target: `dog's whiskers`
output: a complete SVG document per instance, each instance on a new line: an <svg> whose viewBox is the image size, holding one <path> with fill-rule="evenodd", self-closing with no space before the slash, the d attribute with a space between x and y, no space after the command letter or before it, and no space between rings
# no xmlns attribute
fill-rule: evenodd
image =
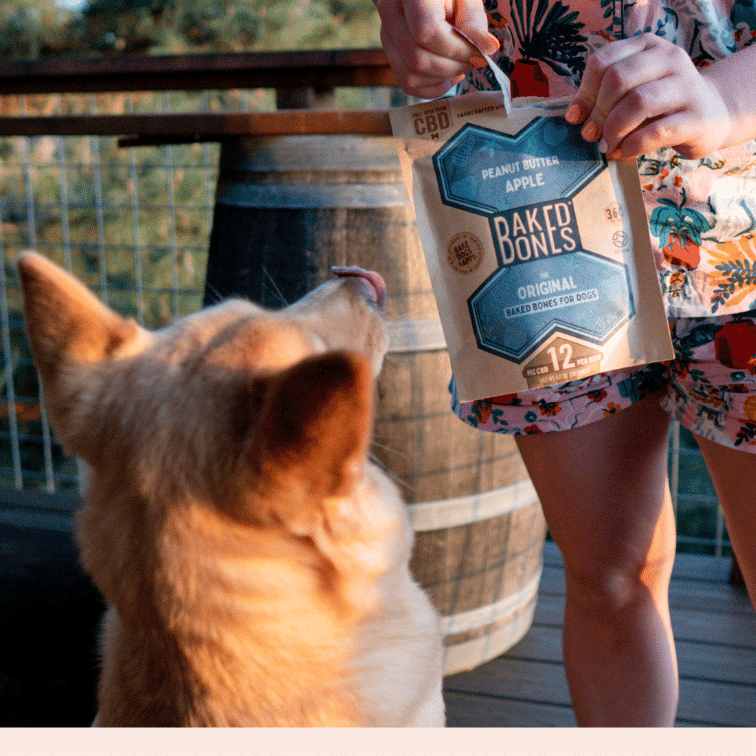
<svg viewBox="0 0 756 756"><path fill-rule="evenodd" d="M207 291L211 294L214 299L214 302L217 303L221 302L225 297L223 293L215 286L208 280L206 280L205 284Z"/></svg>
<svg viewBox="0 0 756 756"><path fill-rule="evenodd" d="M404 459L410 459L409 455L398 451L386 445L382 444L378 442L374 438L371 445L396 456L400 457Z"/></svg>
<svg viewBox="0 0 756 756"><path fill-rule="evenodd" d="M371 452L369 455L369 460L378 467L394 482L398 485L409 491L414 492L415 488L402 479L397 475L380 459Z"/></svg>
<svg viewBox="0 0 756 756"><path fill-rule="evenodd" d="M270 274L265 266L262 266L262 271L265 276L273 287L275 293L278 297L280 301L283 306L287 306L290 304L283 295L272 276Z"/></svg>

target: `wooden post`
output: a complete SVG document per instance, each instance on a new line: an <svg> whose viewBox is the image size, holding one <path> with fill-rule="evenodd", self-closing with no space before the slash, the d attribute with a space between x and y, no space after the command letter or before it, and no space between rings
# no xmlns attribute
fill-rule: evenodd
<svg viewBox="0 0 756 756"><path fill-rule="evenodd" d="M276 105L279 110L300 109L332 109L336 108L335 89L329 86L311 87L281 88L276 90Z"/></svg>

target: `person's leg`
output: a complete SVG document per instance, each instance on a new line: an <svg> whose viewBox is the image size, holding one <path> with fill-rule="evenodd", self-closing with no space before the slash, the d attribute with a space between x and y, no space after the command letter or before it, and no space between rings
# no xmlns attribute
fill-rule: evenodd
<svg viewBox="0 0 756 756"><path fill-rule="evenodd" d="M707 465L725 516L729 534L752 602L756 605L756 455L737 450L696 435L695 436Z"/></svg>
<svg viewBox="0 0 756 756"><path fill-rule="evenodd" d="M672 726L678 699L677 667L668 609L667 594L675 547L675 527L667 480L668 416L660 408L654 393L626 410L575 430L517 437L518 445L543 506L550 532L564 556L567 593L563 638L565 667L578 724L599 726Z"/></svg>
<svg viewBox="0 0 756 756"><path fill-rule="evenodd" d="M755 315L750 313L712 318L677 319L672 332L677 358L671 365L669 390L660 402L671 416L693 432L708 467L726 519L730 536L752 601L756 604L756 449L753 445L753 405L756 398L756 375L753 369Z"/></svg>

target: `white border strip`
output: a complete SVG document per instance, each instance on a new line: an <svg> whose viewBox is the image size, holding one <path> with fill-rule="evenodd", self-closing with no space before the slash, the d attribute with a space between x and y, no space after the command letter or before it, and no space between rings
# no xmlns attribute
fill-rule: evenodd
<svg viewBox="0 0 756 756"><path fill-rule="evenodd" d="M532 483L529 478L506 487L456 498L408 504L407 509L413 528L416 532L432 531L486 520L538 503L538 497Z"/></svg>
<svg viewBox="0 0 756 756"><path fill-rule="evenodd" d="M540 566L532 578L519 590L496 602L464 612L440 617L442 633L446 636L479 628L492 623L507 614L515 613L526 606L537 595L542 572L542 566Z"/></svg>
<svg viewBox="0 0 756 756"><path fill-rule="evenodd" d="M516 617L513 622L506 625L487 635L444 648L443 674L446 676L474 668L506 652L526 635L532 624L536 604L535 600L529 609Z"/></svg>
<svg viewBox="0 0 756 756"><path fill-rule="evenodd" d="M447 346L443 332L441 322L437 317L433 319L407 320L394 320L387 323L389 338L389 353L403 353L425 351L434 351L445 350Z"/></svg>

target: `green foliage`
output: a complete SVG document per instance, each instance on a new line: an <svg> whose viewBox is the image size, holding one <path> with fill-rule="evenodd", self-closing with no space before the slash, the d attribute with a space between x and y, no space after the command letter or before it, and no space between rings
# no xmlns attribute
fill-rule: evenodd
<svg viewBox="0 0 756 756"><path fill-rule="evenodd" d="M72 12L58 7L53 0L21 0L0 7L0 54L7 58L16 57L26 58L63 53L87 54L217 52L262 50L313 49L375 46L379 44L379 20L372 0L237 0L90 0L80 12Z"/></svg>
<svg viewBox="0 0 756 756"><path fill-rule="evenodd" d="M56 5L54 0L17 0L12 3L0 3L0 55L4 58L31 58L63 52L70 48L75 16L71 12Z"/></svg>

